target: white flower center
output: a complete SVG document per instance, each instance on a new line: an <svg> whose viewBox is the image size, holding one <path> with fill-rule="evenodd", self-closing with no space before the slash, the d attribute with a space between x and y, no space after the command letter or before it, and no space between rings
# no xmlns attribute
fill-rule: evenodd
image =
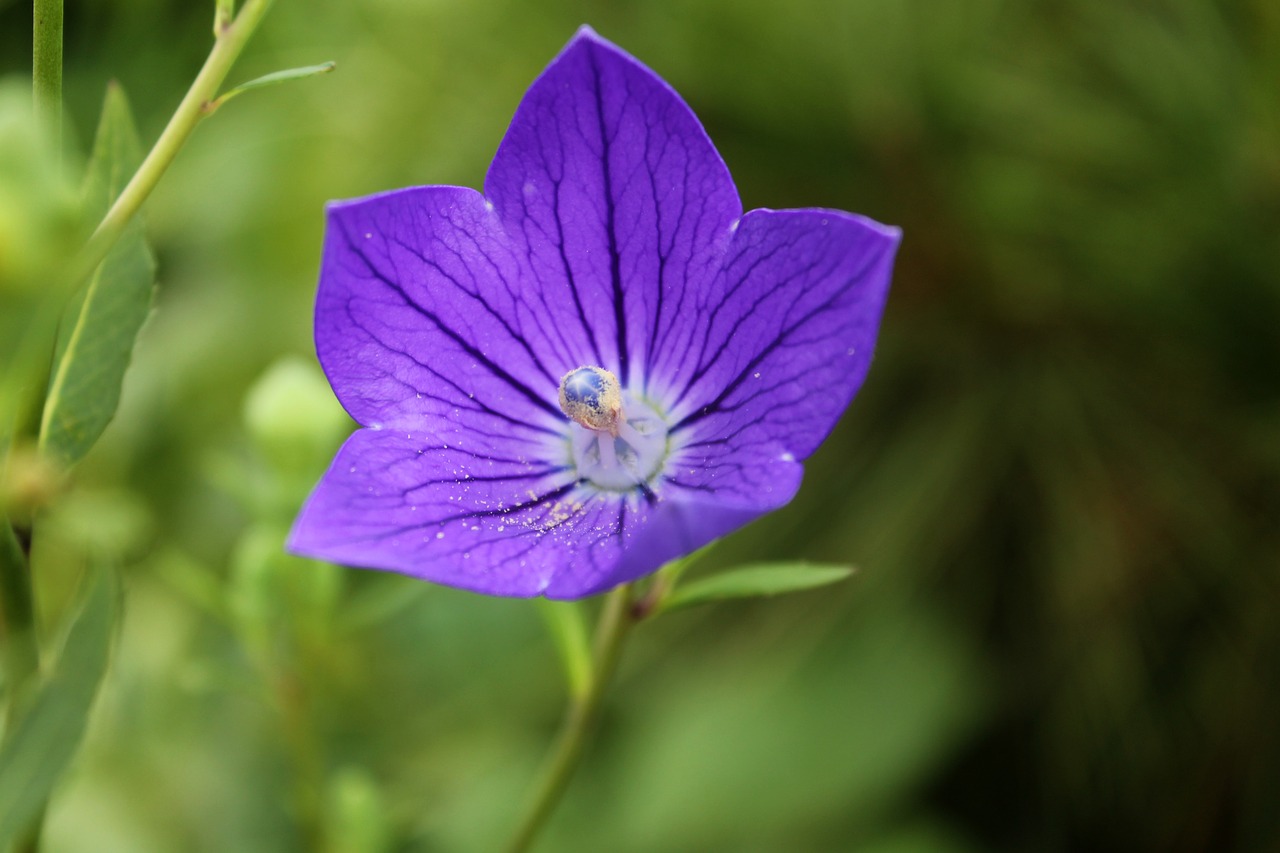
<svg viewBox="0 0 1280 853"><path fill-rule="evenodd" d="M629 492L641 484L647 484L660 473L669 454L666 424L654 409L624 394L624 409L616 424L617 436L606 430L592 430L575 423L569 425L573 462L580 476L603 490Z"/></svg>
<svg viewBox="0 0 1280 853"><path fill-rule="evenodd" d="M569 440L572 462L580 476L604 491L630 492L653 481L661 472L670 452L666 421L652 405L621 390L614 375L600 368L586 367L569 372L561 382L560 396L561 406L573 422L569 424Z"/></svg>

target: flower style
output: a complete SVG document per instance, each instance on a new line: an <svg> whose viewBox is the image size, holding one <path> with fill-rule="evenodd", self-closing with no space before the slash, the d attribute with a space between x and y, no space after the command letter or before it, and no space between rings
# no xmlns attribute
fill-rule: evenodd
<svg viewBox="0 0 1280 853"><path fill-rule="evenodd" d="M726 167L688 105L654 73L585 26L526 93L488 172L483 193L445 185L411 188L330 205L314 322L318 356L340 402L363 427L350 437L298 516L288 546L296 553L357 566L397 571L440 583L496 595L577 599L637 578L787 503L799 488L804 461L828 434L867 374L900 232L859 216L832 210L755 210L745 213Z"/></svg>

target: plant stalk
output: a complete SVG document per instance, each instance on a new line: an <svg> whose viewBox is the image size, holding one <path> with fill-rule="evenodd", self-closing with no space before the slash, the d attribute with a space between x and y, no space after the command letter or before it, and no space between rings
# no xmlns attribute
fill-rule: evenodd
<svg viewBox="0 0 1280 853"><path fill-rule="evenodd" d="M531 849L540 831L560 801L579 763L585 746L594 729L603 697L616 669L622 647L634 622L631 611L631 586L623 585L610 592L605 600L595 638L594 664L586 691L570 701L558 739L545 765L528 808L507 850L511 853L523 853Z"/></svg>
<svg viewBox="0 0 1280 853"><path fill-rule="evenodd" d="M73 271L77 283L88 276L104 258L157 184L201 119L207 115L227 74L274 0L247 0L233 20L218 24L214 46L200 71L155 144L129 182L121 192L80 253Z"/></svg>

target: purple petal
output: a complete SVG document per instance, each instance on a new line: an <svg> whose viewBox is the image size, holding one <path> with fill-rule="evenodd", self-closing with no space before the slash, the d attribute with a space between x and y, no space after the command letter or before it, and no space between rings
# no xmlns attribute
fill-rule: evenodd
<svg viewBox="0 0 1280 853"><path fill-rule="evenodd" d="M441 439L458 430L456 415L467 413L466 430L510 433L515 441L535 440L561 430L564 418L553 401L564 364L549 336L551 318L527 301L530 295L492 209L475 190L423 186L330 206L316 310L316 344L320 361L341 402L355 419L366 426L442 431Z"/></svg>
<svg viewBox="0 0 1280 853"><path fill-rule="evenodd" d="M768 459L753 459L749 466L743 467L723 453L722 464L700 469L677 488L668 488L662 500L652 508L642 533L630 542L618 565L595 591L638 578L654 571L670 560L684 556L788 503L800 488L802 465L781 455Z"/></svg>
<svg viewBox="0 0 1280 853"><path fill-rule="evenodd" d="M741 218L720 274L707 292L708 304L700 315L705 334L680 353L679 367L665 379L679 390L671 400L674 434L687 436L686 453L706 454L699 465L705 468L732 458L742 465L780 453L803 461L829 433L868 372L900 232L858 216L831 210L754 211Z"/></svg>
<svg viewBox="0 0 1280 853"><path fill-rule="evenodd" d="M712 279L742 206L728 171L692 111L662 79L624 52L585 27L528 90L486 176L486 193L500 215L517 250L527 257L543 303L555 318L563 349L573 354L579 365L594 364L615 372L625 387L639 385L667 368L668 353L685 349L700 333L696 304L698 285Z"/></svg>
<svg viewBox="0 0 1280 853"><path fill-rule="evenodd" d="M306 504L291 533L289 547L293 552L351 565L392 570L459 587L498 595L529 596L540 594L565 559L565 545L574 541L556 525L567 514L564 500L576 481L573 472L536 458L513 455L500 438L476 439L471 447L447 446L426 436L399 431L365 429L351 436Z"/></svg>
<svg viewBox="0 0 1280 853"><path fill-rule="evenodd" d="M572 469L531 458L511 457L500 438L472 442L470 448L446 447L423 436L385 429L357 431L347 442L296 520L288 546L292 552L351 565L393 570L443 584L498 595L578 599L651 572L670 559L688 553L759 515L758 499L745 508L726 495L704 500L627 501L579 487ZM760 485L780 504L789 499L799 485L799 464L776 464Z"/></svg>

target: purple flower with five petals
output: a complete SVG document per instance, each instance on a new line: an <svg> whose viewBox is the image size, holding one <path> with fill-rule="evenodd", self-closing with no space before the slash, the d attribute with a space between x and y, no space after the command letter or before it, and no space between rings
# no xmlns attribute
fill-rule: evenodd
<svg viewBox="0 0 1280 853"><path fill-rule="evenodd" d="M832 210L755 210L745 213L727 169L692 111L668 85L638 61L584 27L526 93L488 172L483 193L447 185L410 188L329 206L314 331L319 358L339 400L362 427L350 437L300 513L288 543L293 552L346 564L397 571L439 583L497 595L577 599L637 578L787 503L799 489L804 461L828 434L867 374L900 232L859 216Z"/></svg>

